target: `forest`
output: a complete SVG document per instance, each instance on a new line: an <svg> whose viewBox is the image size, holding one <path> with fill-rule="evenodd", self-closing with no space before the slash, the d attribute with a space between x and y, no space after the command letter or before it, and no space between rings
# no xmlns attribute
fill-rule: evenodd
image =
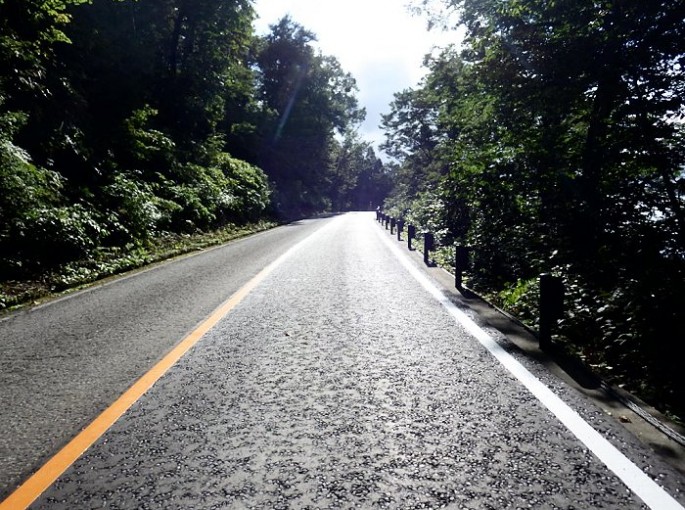
<svg viewBox="0 0 685 510"><path fill-rule="evenodd" d="M381 122L386 138L382 148L391 161L384 163L357 131L366 111L357 102L355 80L334 57L315 49L316 35L286 16L264 36L254 34L255 11L252 0L0 0L0 309L36 296L26 282L40 282L45 291L56 291L151 261L154 246L175 246L191 236L269 225L326 212L371 209L382 203L385 211L436 233L443 262L449 267L455 244L469 247L468 286L536 327L539 274L550 273L563 278L566 310L554 340L613 382L637 394L676 419L685 419L682 324L685 296L685 4L668 0L413 0L413 9L435 29L466 31L463 43L426 57L427 76L415 87L397 92Z"/></svg>
<svg viewBox="0 0 685 510"><path fill-rule="evenodd" d="M436 26L466 30L464 45L447 49L425 61L430 71L418 87L398 92L383 122L386 135L385 150L399 162L393 191L384 206L387 213L436 233L445 263L454 265L454 245L469 247L468 285L534 327L538 325L539 274L548 273L561 277L565 291L564 313L555 342L617 385L629 390L674 417L685 418L685 382L683 377L685 281L685 3L668 1L486 0L422 0L414 4Z"/></svg>
<svg viewBox="0 0 685 510"><path fill-rule="evenodd" d="M382 162L356 131L366 112L356 102L356 83L335 58L314 49L315 35L286 16L273 26L267 36L256 36L253 27L256 15L251 0L0 0L0 251L1 309L32 295L22 291L21 281L34 280L54 291L147 262L156 247L172 248L189 236L251 225L268 225L328 211L371 208L380 203L391 185Z"/></svg>

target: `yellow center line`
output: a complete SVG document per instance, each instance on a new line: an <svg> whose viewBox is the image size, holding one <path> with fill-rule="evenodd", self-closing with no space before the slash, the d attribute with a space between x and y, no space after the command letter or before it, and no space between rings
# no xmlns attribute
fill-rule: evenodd
<svg viewBox="0 0 685 510"><path fill-rule="evenodd" d="M46 490L137 401L179 360L210 330L225 316L232 310L257 286L293 251L298 248L302 242L293 247L275 261L265 268L223 303L204 321L127 390L84 429L0 504L0 510L25 510Z"/></svg>

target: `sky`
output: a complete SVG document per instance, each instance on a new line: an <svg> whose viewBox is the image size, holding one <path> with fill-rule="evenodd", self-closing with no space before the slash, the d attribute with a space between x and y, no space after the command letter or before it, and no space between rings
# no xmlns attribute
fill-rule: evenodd
<svg viewBox="0 0 685 510"><path fill-rule="evenodd" d="M344 70L352 74L356 80L359 91L357 95L360 105L366 108L367 118L359 130L365 140L373 143L376 149L384 137L380 128L381 114L389 113L389 105L393 98L393 93L416 86L427 71L422 66L424 56L434 48L459 43L458 33L427 30L427 21L424 17L413 15L407 9L408 0L255 0L255 7L257 14L256 29L259 36L269 32L269 26L289 14L293 20L317 35L319 47L323 54L334 56L339 60Z"/></svg>

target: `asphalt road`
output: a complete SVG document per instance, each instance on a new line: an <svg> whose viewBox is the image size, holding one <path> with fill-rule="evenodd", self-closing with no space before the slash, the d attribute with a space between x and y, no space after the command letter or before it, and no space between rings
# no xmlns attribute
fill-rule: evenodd
<svg viewBox="0 0 685 510"><path fill-rule="evenodd" d="M0 320L0 499L86 425L223 301L280 254L321 227L322 221L306 221L280 228L167 264L163 264L141 273Z"/></svg>
<svg viewBox="0 0 685 510"><path fill-rule="evenodd" d="M40 465L224 300L282 254L276 267L141 398L36 501L32 508L59 509L331 508L590 509L683 508L685 479L595 405L547 371L545 367L514 350L503 335L490 328L476 329L479 317L458 310L444 297L368 213L357 213L286 227L139 274L0 322L0 410L0 485L6 494Z"/></svg>

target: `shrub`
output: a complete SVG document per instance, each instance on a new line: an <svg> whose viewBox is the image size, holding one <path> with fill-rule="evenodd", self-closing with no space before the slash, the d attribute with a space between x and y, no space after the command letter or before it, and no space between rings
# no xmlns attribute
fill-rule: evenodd
<svg viewBox="0 0 685 510"><path fill-rule="evenodd" d="M259 219L270 206L271 192L266 174L261 169L241 160L236 159L224 153L218 156L217 164L228 181L228 186L225 192L228 198L224 208L221 212L223 217L227 220L241 222L253 221Z"/></svg>
<svg viewBox="0 0 685 510"><path fill-rule="evenodd" d="M170 225L173 214L181 210L181 206L177 203L170 200L166 200L156 194L154 185L140 180L135 180L123 174L119 173L114 176L113 183L105 187L104 191L109 203L108 223L110 228L110 236L109 241L114 244L126 244L130 242L136 243L148 239Z"/></svg>
<svg viewBox="0 0 685 510"><path fill-rule="evenodd" d="M25 216L21 218L16 218L9 228L16 259L23 260L30 270L53 267L72 260L87 257L104 236L106 232L91 210L79 204L70 206L38 208L32 210Z"/></svg>

